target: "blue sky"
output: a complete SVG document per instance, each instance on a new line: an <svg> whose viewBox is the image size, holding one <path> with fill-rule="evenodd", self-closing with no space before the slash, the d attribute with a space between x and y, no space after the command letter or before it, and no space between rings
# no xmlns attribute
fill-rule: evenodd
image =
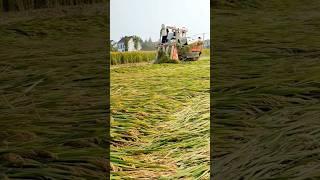
<svg viewBox="0 0 320 180"><path fill-rule="evenodd" d="M143 40L151 37L153 41L159 40L159 32L162 24L171 25L176 25L178 28L183 26L189 28L188 36L200 33L209 33L205 35L205 39L209 39L210 33L210 0L111 0L110 13L110 39L117 41L122 37L126 35L139 35Z"/></svg>

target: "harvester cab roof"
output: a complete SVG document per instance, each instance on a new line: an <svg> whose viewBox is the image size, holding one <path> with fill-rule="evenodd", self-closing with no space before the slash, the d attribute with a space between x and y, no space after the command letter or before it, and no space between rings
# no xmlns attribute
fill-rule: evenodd
<svg viewBox="0 0 320 180"><path fill-rule="evenodd" d="M188 29L184 27L180 28L178 28L175 26L165 26L163 24L160 33L160 42L163 44L167 43L171 43L173 41L177 43L181 43L181 41L184 41L186 43L188 42L187 37L187 35Z"/></svg>
<svg viewBox="0 0 320 180"><path fill-rule="evenodd" d="M178 28L175 26L166 26L167 29L176 30L174 31L180 30L182 32L187 32L188 30L188 29L184 27L180 28Z"/></svg>

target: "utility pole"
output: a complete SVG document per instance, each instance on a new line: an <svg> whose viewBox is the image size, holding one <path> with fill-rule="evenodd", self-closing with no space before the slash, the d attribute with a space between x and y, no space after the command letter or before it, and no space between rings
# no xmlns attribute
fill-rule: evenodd
<svg viewBox="0 0 320 180"><path fill-rule="evenodd" d="M205 38L205 33L203 33L203 37L202 41L203 41L202 46L204 49L204 43L205 41L204 36Z"/></svg>

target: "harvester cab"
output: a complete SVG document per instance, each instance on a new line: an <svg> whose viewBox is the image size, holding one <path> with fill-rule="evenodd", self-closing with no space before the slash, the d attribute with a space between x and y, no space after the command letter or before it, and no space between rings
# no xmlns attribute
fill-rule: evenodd
<svg viewBox="0 0 320 180"><path fill-rule="evenodd" d="M196 40L189 38L191 37L187 37L187 33L188 31L185 27L179 28L174 27L176 26L168 26L162 25L160 32L160 42L157 48L157 57L155 62L158 63L177 62L181 61L194 60L192 61L198 60L201 54L203 46L203 42L201 38L199 36Z"/></svg>

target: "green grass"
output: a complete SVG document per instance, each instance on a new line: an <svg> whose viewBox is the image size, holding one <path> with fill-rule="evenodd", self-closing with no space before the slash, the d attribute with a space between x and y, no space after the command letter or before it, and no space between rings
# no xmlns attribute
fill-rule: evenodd
<svg viewBox="0 0 320 180"><path fill-rule="evenodd" d="M320 76L319 51L320 42L319 37L319 11L320 5L319 1L311 1L307 3L299 1L287 1L268 1L259 9L250 9L238 8L228 9L212 8L212 16L214 40L213 46L214 54L212 63L213 81L213 114L212 135L214 144L211 149L212 153L214 179L232 180L237 179L319 179L319 154L320 150L319 115L320 108L319 103L320 86L319 81Z"/></svg>
<svg viewBox="0 0 320 180"><path fill-rule="evenodd" d="M169 179L188 178L199 179L203 178L208 179L209 175L209 125L210 121L209 112L209 90L210 62L208 58L203 58L196 62L188 62L177 64L148 64L139 66L111 67L111 111L112 115L111 128L112 143L111 150L112 174L112 179L129 179L150 178Z"/></svg>
<svg viewBox="0 0 320 180"><path fill-rule="evenodd" d="M105 35L108 28L106 24L106 16L99 11L84 15L78 14L57 16L43 13L43 16L31 16L36 12L31 12L29 17L11 13L11 17L4 16L0 18L6 18L6 21L1 21L0 32L0 54L1 58L0 67L0 123L0 179L105 179L107 164L106 154L107 150L106 118L107 114L105 109L106 89L108 79L105 75L107 62L105 56Z"/></svg>

